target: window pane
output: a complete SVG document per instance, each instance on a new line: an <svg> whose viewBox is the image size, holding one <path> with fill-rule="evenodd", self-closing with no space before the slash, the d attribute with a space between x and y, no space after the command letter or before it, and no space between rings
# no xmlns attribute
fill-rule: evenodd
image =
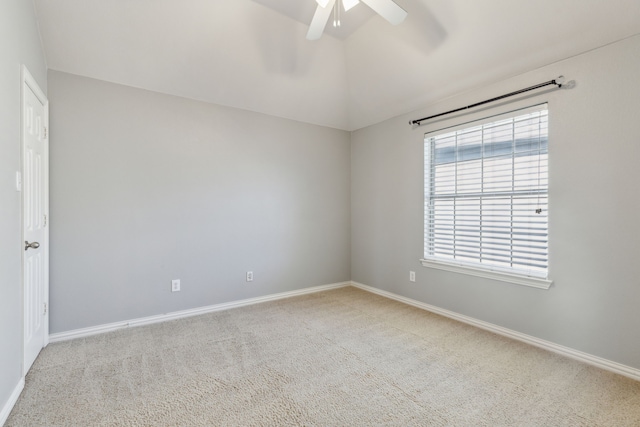
<svg viewBox="0 0 640 427"><path fill-rule="evenodd" d="M546 106L527 112L517 112L495 121L425 138L425 258L478 266L546 278L548 259L547 195L548 189L548 116Z"/></svg>

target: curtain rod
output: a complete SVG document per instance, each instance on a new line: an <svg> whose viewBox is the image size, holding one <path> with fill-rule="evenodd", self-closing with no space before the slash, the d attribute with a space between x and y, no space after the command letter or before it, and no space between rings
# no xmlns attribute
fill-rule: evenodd
<svg viewBox="0 0 640 427"><path fill-rule="evenodd" d="M513 96L533 90L552 85L556 85L560 89L564 83L564 76L559 76L558 78L523 89L508 93L500 96L463 107L419 119L409 121L409 125L421 125L421 122L431 119L454 113L465 110Z"/></svg>

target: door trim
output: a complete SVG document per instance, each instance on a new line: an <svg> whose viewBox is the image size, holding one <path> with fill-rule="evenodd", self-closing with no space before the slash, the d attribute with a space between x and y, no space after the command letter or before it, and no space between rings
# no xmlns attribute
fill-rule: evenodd
<svg viewBox="0 0 640 427"><path fill-rule="evenodd" d="M29 88L43 105L44 109L44 125L46 129L46 133L44 143L44 163L43 167L44 179L44 211L47 218L47 222L44 228L44 242L40 245L44 252L44 301L46 305L46 312L43 319L44 325L44 333L43 348L47 346L49 342L49 229L50 222L49 207L49 104L46 96L24 64L21 68L21 110L20 114L21 118L20 143L20 170L23 177L24 175L24 150L25 146L24 119L25 91ZM22 370L23 377L27 375L26 368L26 354L25 347L26 343L25 326L26 301L24 299L24 257L25 253L23 243L25 241L24 234L24 189L21 187L21 203L20 216L21 236L20 247L22 264L21 271L22 328L23 339L22 354Z"/></svg>

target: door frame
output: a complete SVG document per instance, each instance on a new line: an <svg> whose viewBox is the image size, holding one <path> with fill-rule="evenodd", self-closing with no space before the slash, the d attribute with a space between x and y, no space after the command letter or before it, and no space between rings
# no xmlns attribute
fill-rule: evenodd
<svg viewBox="0 0 640 427"><path fill-rule="evenodd" d="M44 240L39 247L43 249L44 267L44 301L46 305L46 311L44 315L44 333L43 348L47 346L49 342L49 229L50 222L49 213L49 101L25 65L21 66L21 102L20 123L21 127L20 134L20 185L21 197L20 214L21 238L20 242L21 260L21 290L22 312L22 370L23 377L27 375L26 364L26 326L25 317L27 312L26 307L24 279L25 252L24 247L24 193L22 176L24 178L24 152L25 146L24 117L25 95L27 90L31 90L43 105L44 109L44 124L46 131L44 142L44 160L43 164L44 186L44 211L47 219L44 229Z"/></svg>

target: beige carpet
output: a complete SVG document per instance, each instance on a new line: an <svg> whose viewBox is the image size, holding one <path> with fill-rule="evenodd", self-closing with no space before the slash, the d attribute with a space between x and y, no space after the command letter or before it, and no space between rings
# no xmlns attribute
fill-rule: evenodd
<svg viewBox="0 0 640 427"><path fill-rule="evenodd" d="M26 387L7 422L7 426L362 426L380 425L407 426L640 426L640 383L408 306L350 287L90 337L50 345L40 354L26 380Z"/></svg>

